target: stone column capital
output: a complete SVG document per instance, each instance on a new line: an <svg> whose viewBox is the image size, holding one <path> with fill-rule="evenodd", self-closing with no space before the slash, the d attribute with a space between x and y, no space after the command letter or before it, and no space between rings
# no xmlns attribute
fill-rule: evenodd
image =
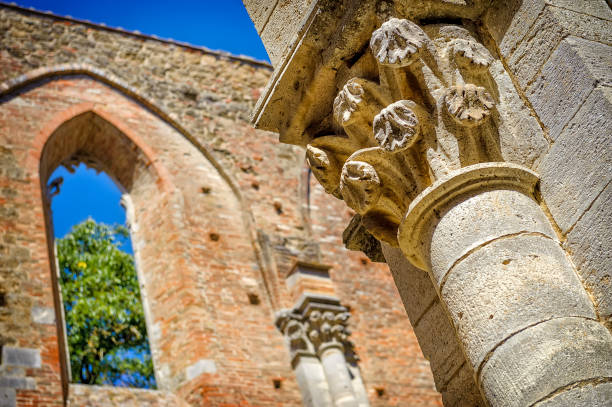
<svg viewBox="0 0 612 407"><path fill-rule="evenodd" d="M332 347L336 347L344 353L349 353L352 359L356 359L352 351L353 345L348 338L350 334L348 327L348 322L350 315L347 308L341 305L335 297L316 295L304 295L293 309L280 311L277 315L275 323L277 327L285 336L288 342L291 353L292 360L304 355L318 355L323 351Z"/></svg>

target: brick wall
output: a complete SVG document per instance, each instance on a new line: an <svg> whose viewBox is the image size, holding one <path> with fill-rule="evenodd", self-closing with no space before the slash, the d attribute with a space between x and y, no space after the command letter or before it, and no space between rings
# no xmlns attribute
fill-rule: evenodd
<svg viewBox="0 0 612 407"><path fill-rule="evenodd" d="M57 302L50 247L47 206L41 187L55 167L67 158L92 159L120 183L133 199L136 226L132 236L145 302L149 333L160 393L69 386L70 405L117 405L134 397L152 405L168 405L170 393L191 405L301 406L301 399L282 336L274 326L274 311L293 306L295 299L283 280L297 259L328 264L336 295L351 309L351 328L368 396L373 406L440 405L426 360L422 357L388 269L342 247L340 236L350 217L342 203L324 194L303 171L303 150L277 143L275 134L254 130L246 119L272 71L264 64L2 5L0 8L0 229L0 290L6 299L0 306L0 343L5 351L32 353L36 363L9 364L4 357L0 371L0 394L20 405L62 405L61 343L53 312ZM273 380L281 380L281 389L274 389Z"/></svg>

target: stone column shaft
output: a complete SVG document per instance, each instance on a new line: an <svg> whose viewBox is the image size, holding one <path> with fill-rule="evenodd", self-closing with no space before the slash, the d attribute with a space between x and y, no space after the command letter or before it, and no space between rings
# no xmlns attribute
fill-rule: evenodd
<svg viewBox="0 0 612 407"><path fill-rule="evenodd" d="M321 363L315 355L302 355L297 357L294 363L294 369L299 387L302 395L304 406L309 407L331 407L334 405L330 396L329 388L325 373Z"/></svg>
<svg viewBox="0 0 612 407"><path fill-rule="evenodd" d="M491 406L518 407L546 401L554 393L569 389L577 383L588 384L612 375L612 336L596 319L594 308L543 211L530 194L538 178L531 171L510 164L490 163L463 168L451 177L434 184L413 201L400 231L400 245L411 260L428 271L455 326L457 334L483 393ZM594 392L605 388L594 386Z"/></svg>
<svg viewBox="0 0 612 407"><path fill-rule="evenodd" d="M335 344L329 344L323 345L319 351L319 355L329 386L329 390L335 407L359 407L355 396L343 349L339 346Z"/></svg>

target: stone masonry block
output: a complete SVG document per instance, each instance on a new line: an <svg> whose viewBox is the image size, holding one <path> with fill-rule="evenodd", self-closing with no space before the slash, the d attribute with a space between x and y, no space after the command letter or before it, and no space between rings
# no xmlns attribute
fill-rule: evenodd
<svg viewBox="0 0 612 407"><path fill-rule="evenodd" d="M588 0L584 1L568 0L545 0L546 4L557 6L563 8L579 13L586 14L607 20L612 20L612 12L606 0Z"/></svg>
<svg viewBox="0 0 612 407"><path fill-rule="evenodd" d="M0 407L16 407L16 393L15 389L11 388L0 387Z"/></svg>
<svg viewBox="0 0 612 407"><path fill-rule="evenodd" d="M586 1L564 0L496 0L483 17L484 22L497 44L503 57L509 57L523 39L546 5L556 6L580 14L584 14L606 20L612 20L612 12L605 0L590 0Z"/></svg>
<svg viewBox="0 0 612 407"><path fill-rule="evenodd" d="M500 150L505 161L523 165L533 169L539 162L550 146L542 128L528 107L516 92L516 88L502 62L497 60L490 66L490 71L498 86L499 98L497 110L501 120L497 122L498 126Z"/></svg>
<svg viewBox="0 0 612 407"><path fill-rule="evenodd" d="M565 391L551 398L534 405L534 407L546 407L569 406L600 407L604 407L609 406L612 399L612 383L596 383L583 386L575 387Z"/></svg>
<svg viewBox="0 0 612 407"><path fill-rule="evenodd" d="M465 363L465 358L458 344L454 330L445 311L438 300L428 310L414 328L416 334L424 356L428 359L431 365L434 376L434 380L438 391L444 391L448 383L461 366Z"/></svg>
<svg viewBox="0 0 612 407"><path fill-rule="evenodd" d="M47 307L33 307L31 310L31 315L33 322L40 324L55 325L55 312L53 308Z"/></svg>
<svg viewBox="0 0 612 407"><path fill-rule="evenodd" d="M612 215L612 187L609 183L602 193L595 201L592 206L577 223L575 227L568 233L565 245L571 254L579 275L593 297L598 315L606 320L608 324L612 329L612 233L609 226Z"/></svg>
<svg viewBox="0 0 612 407"><path fill-rule="evenodd" d="M206 359L202 359L186 368L186 376L187 380L191 380L204 373L217 373L217 368L214 360Z"/></svg>
<svg viewBox="0 0 612 407"><path fill-rule="evenodd" d="M406 311L411 322L413 324L421 317L431 303L437 299L437 294L432 282L427 272L418 269L408 261L399 248L394 248L384 243L382 245L384 254L405 307Z"/></svg>
<svg viewBox="0 0 612 407"><path fill-rule="evenodd" d="M547 218L533 199L521 193L507 190L495 190L482 193L468 198L462 197L457 198L458 202L445 214L436 226L431 239L431 260L432 272L439 285L453 264L467 253L492 240L503 236L523 232L535 232L554 238L554 233ZM474 213L485 214L496 212L498 216L473 216Z"/></svg>
<svg viewBox="0 0 612 407"><path fill-rule="evenodd" d="M612 178L612 150L610 146L612 142L612 88L600 87L593 91L569 124L553 145L540 166L542 196L559 227L565 234L592 203Z"/></svg>
<svg viewBox="0 0 612 407"><path fill-rule="evenodd" d="M498 347L484 366L480 374L481 382L492 407L515 407L532 405L558 389L576 382L601 377L610 377L612 373L612 336L604 326L595 321L582 318L561 318L551 320L529 328L515 335Z"/></svg>
<svg viewBox="0 0 612 407"><path fill-rule="evenodd" d="M33 368L41 368L41 360L40 351L37 349L20 348L5 346L2 349L2 364L10 366L19 366Z"/></svg>
<svg viewBox="0 0 612 407"><path fill-rule="evenodd" d="M509 57L537 19L546 4L543 0L496 0L493 6L488 9L483 19L485 24L499 48L503 57Z"/></svg>
<svg viewBox="0 0 612 407"><path fill-rule="evenodd" d="M562 41L551 57L542 68L541 73L527 91L527 95L542 122L549 130L549 134L552 139L556 140L565 126L579 109L592 90L598 85L612 86L612 46L607 45L574 37L568 37Z"/></svg>
<svg viewBox="0 0 612 407"><path fill-rule="evenodd" d="M443 403L445 407L483 407L487 404L483 402L481 394L475 383L473 376L473 370L466 364L464 364L448 384L446 391L442 392Z"/></svg>
<svg viewBox="0 0 612 407"><path fill-rule="evenodd" d="M260 35L273 65L276 66L280 61L286 50L291 43L301 27L301 23L295 24L302 19L305 15L313 0L279 0L268 19L267 23Z"/></svg>
<svg viewBox="0 0 612 407"><path fill-rule="evenodd" d="M541 236L522 235L496 241L479 249L460 262L451 272L442 290L442 295L451 313L457 333L465 345L465 351L475 370L479 368L489 351L511 335L531 325L553 318L572 316L581 316L595 319L595 313L591 301L584 290L565 254L557 242Z"/></svg>
<svg viewBox="0 0 612 407"><path fill-rule="evenodd" d="M34 379L25 377L13 376L0 376L0 388L9 388L30 390L35 389L36 385Z"/></svg>
<svg viewBox="0 0 612 407"><path fill-rule="evenodd" d="M515 76L520 86L525 90L533 81L543 65L549 58L563 38L571 35L586 39L603 43L608 45L612 44L612 22L587 15L548 5L539 16L536 22L520 44L507 60L508 66Z"/></svg>
<svg viewBox="0 0 612 407"><path fill-rule="evenodd" d="M248 12L250 17L253 22L258 33L260 34L266 25L269 20L270 16L273 11L279 0L244 0L243 3Z"/></svg>

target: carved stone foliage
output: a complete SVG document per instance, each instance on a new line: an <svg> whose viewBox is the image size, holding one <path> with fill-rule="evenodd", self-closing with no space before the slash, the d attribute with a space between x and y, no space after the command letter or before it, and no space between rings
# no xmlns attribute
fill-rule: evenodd
<svg viewBox="0 0 612 407"><path fill-rule="evenodd" d="M337 346L344 350L346 354L354 360L353 344L348 339L350 332L348 328L348 320L350 316L347 309L335 301L331 304L324 302L319 303L307 298L304 303L307 306L298 306L291 310L283 310L276 314L276 326L285 336L290 349L292 359L303 354L315 355L318 351L330 346Z"/></svg>
<svg viewBox="0 0 612 407"><path fill-rule="evenodd" d="M278 328L285 336L287 340L292 358L300 351L309 353L313 353L314 349L308 338L307 331L301 315L290 310L282 310L277 315L276 320L276 324Z"/></svg>
<svg viewBox="0 0 612 407"><path fill-rule="evenodd" d="M341 199L359 215L359 226L364 227L376 238L397 247L397 231L413 199L435 181L469 165L500 160L495 108L497 95L495 81L489 71L494 59L490 52L467 28L456 25L433 24L421 26L405 19L391 18L373 32L368 51L378 67L378 77L355 77L338 86L339 92L333 104L333 118L341 131L314 139L307 147L307 159L315 175L327 192Z"/></svg>

